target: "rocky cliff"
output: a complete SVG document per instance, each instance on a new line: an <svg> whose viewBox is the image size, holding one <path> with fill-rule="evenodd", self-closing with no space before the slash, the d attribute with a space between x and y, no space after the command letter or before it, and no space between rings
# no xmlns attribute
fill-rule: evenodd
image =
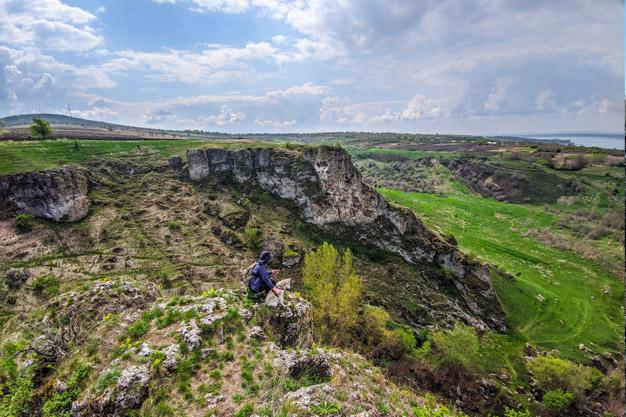
<svg viewBox="0 0 626 417"><path fill-rule="evenodd" d="M86 196L88 189L88 180L84 171L66 167L56 169L0 176L0 218L5 218L17 213L28 213L38 217L58 221L76 221L86 216L89 208L89 202Z"/></svg>
<svg viewBox="0 0 626 417"><path fill-rule="evenodd" d="M260 189L296 204L302 217L328 234L344 240L349 236L350 240L365 245L385 249L400 256L409 263L418 266L426 264L443 269L460 294L466 310L477 320L469 320L478 326L484 325L493 331L506 332L506 316L494 291L487 266L481 263L469 261L457 248L453 239L449 242L425 227L412 211L391 204L370 186L364 183L358 170L353 166L350 155L341 148L323 146L319 147L305 147L295 150L283 151L270 148L261 148L232 151L221 149L195 149L187 151L187 170L191 180L199 180L210 175L223 175L232 176L244 187Z"/></svg>

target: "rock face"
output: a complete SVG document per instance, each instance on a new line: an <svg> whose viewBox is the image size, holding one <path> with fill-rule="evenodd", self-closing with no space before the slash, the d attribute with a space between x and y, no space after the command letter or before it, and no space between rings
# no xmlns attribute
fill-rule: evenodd
<svg viewBox="0 0 626 417"><path fill-rule="evenodd" d="M339 237L351 236L353 241L391 251L416 266L426 263L445 268L460 294L468 312L479 318L484 325L494 331L507 332L506 317L493 288L488 268L485 264L468 261L454 246L430 230L408 209L391 204L372 187L362 182L361 174L353 165L349 154L340 148L322 146L318 147L303 147L300 151L285 152L268 148L261 148L232 151L221 149L187 150L187 165L190 178L197 181L210 175L231 175L244 187L259 188L276 196L294 202L304 218L332 236Z"/></svg>
<svg viewBox="0 0 626 417"><path fill-rule="evenodd" d="M69 167L48 170L0 176L0 217L8 217L18 213L28 213L35 216L56 221L76 221L86 216L89 208L89 202L86 196L88 189L88 180L85 172Z"/></svg>

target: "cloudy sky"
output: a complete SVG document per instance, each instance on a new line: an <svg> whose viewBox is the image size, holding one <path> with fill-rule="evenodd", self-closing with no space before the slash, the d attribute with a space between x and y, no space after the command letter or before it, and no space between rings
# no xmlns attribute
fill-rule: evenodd
<svg viewBox="0 0 626 417"><path fill-rule="evenodd" d="M68 103L74 116L140 126L181 129L192 128L230 132L388 131L486 134L544 132L621 132L624 125L624 1L616 0L125 0L0 0L0 117L41 111L66 114Z"/></svg>

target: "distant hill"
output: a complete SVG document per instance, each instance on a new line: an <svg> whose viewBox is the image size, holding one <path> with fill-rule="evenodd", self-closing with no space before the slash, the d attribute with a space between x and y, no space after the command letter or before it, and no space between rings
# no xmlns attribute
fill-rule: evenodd
<svg viewBox="0 0 626 417"><path fill-rule="evenodd" d="M48 114L45 113L41 114L33 114L17 115L0 118L0 127L6 127L28 125L32 124L32 118L36 116L46 120L51 124L70 125L101 128L116 127L122 127L122 125L73 117L57 114Z"/></svg>

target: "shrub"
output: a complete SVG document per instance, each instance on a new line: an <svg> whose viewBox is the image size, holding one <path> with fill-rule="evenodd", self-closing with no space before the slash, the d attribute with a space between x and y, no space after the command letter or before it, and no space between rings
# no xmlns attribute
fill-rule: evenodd
<svg viewBox="0 0 626 417"><path fill-rule="evenodd" d="M79 385L82 380L86 378L89 372L89 368L85 365L79 364L75 371L73 373L67 385L67 389L62 392L55 393L54 396L45 403L42 409L44 417L68 417L72 416L71 407L72 402L76 400L80 394L81 390Z"/></svg>
<svg viewBox="0 0 626 417"><path fill-rule="evenodd" d="M354 339L361 343L361 351L365 356L372 357L390 357L396 359L400 358L404 353L413 354L416 346L416 340L412 333L401 328L390 329L392 323L389 315L382 306L377 307L366 305L361 311L356 324L353 329Z"/></svg>
<svg viewBox="0 0 626 417"><path fill-rule="evenodd" d="M259 245L261 240L261 234L259 229L254 227L246 227L244 232L246 239L247 242L250 248L254 249L258 248Z"/></svg>
<svg viewBox="0 0 626 417"><path fill-rule="evenodd" d="M27 232L31 230L32 230L33 222L33 217L31 214L25 213L20 213L22 214L18 214L14 217L16 226L19 232Z"/></svg>
<svg viewBox="0 0 626 417"><path fill-rule="evenodd" d="M47 277L43 276L39 276L34 279L33 285L33 290L38 293L42 294L47 297L51 297L55 296L59 294L60 286L60 280L58 277L52 276Z"/></svg>
<svg viewBox="0 0 626 417"><path fill-rule="evenodd" d="M560 389L555 390L547 391L543 396L542 404L547 410L554 411L558 411L562 410L566 408L570 405L573 400L573 393L565 392Z"/></svg>
<svg viewBox="0 0 626 417"><path fill-rule="evenodd" d="M129 335L136 339L140 337L145 335L149 329L152 321L143 319L138 321L131 326L129 327L128 331Z"/></svg>
<svg viewBox="0 0 626 417"><path fill-rule="evenodd" d="M468 370L475 368L478 358L478 352L479 346L478 339L474 327L457 324L453 329L445 332L440 331L433 333L432 339L439 357L443 363L458 368L464 368Z"/></svg>
<svg viewBox="0 0 626 417"><path fill-rule="evenodd" d="M549 356L535 358L529 365L538 382L539 388L545 391L553 391L559 389L573 394L574 398L584 398L585 393L594 389L600 388L605 379L601 372L596 369L573 363L569 361Z"/></svg>
<svg viewBox="0 0 626 417"><path fill-rule="evenodd" d="M361 293L362 280L355 275L352 265L352 253L347 249L342 258L333 246L325 242L317 250L306 255L302 272L302 277L305 289L309 295L313 308L313 324L317 337L322 341L340 344L348 344L350 326L356 321Z"/></svg>
<svg viewBox="0 0 626 417"><path fill-rule="evenodd" d="M180 221L168 221L168 227L171 229L176 230L181 229L182 224L181 223Z"/></svg>

